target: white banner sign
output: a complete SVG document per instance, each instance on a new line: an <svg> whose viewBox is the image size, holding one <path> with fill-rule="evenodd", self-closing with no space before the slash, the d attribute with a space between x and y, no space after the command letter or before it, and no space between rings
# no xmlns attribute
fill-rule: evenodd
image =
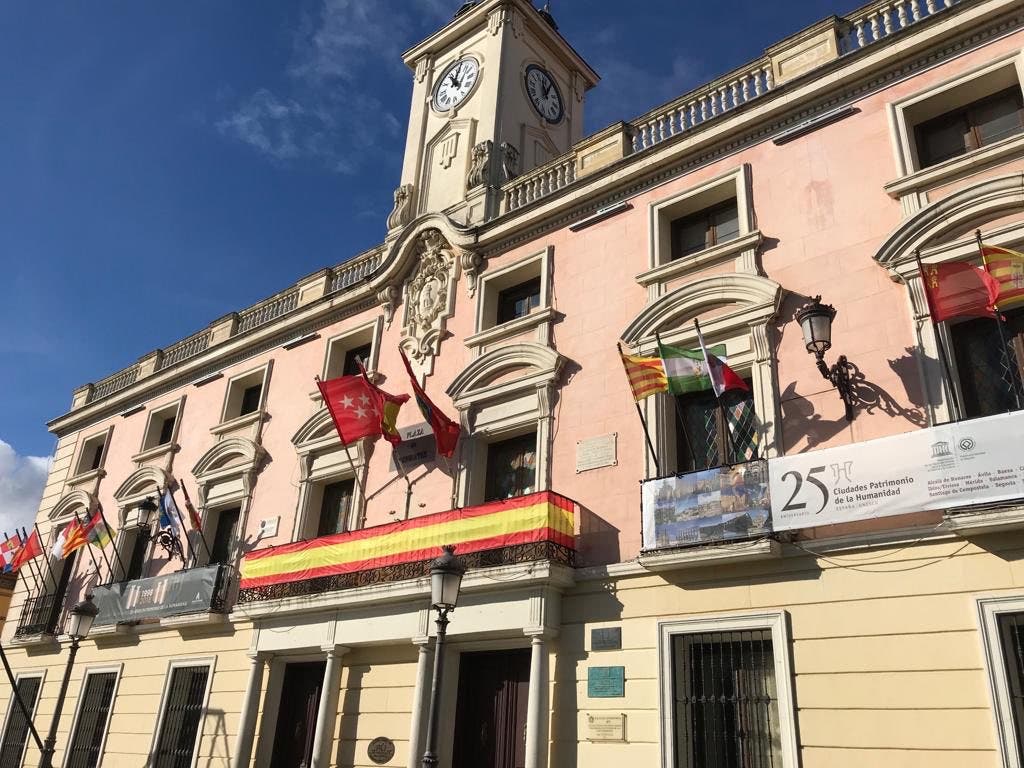
<svg viewBox="0 0 1024 768"><path fill-rule="evenodd" d="M1024 412L1012 412L848 445L769 460L769 481L773 528L777 531L804 528L928 510L1004 502L1024 497Z"/></svg>

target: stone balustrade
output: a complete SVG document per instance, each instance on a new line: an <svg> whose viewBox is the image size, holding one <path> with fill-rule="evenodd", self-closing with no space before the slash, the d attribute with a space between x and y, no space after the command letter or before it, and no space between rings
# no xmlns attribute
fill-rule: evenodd
<svg viewBox="0 0 1024 768"><path fill-rule="evenodd" d="M855 11L845 18L848 24L845 34L841 37L840 50L842 54L851 53L898 32L911 25L953 6L970 0L890 0L886 2L873 2Z"/></svg>
<svg viewBox="0 0 1024 768"><path fill-rule="evenodd" d="M503 212L512 211L565 187L576 180L576 157L574 152L559 156L546 164L538 167L532 171L505 184L502 188Z"/></svg>
<svg viewBox="0 0 1024 768"><path fill-rule="evenodd" d="M156 350L153 354L158 362L144 369L141 363L136 363L94 384L80 388L83 395L75 401L73 408L81 407L121 391L147 375L167 369L201 354L211 347L239 334L267 325L299 307L299 287L293 286L287 290L227 318L217 321L200 331L162 350ZM330 270L329 284L331 293L347 290L376 273L383 263L383 249L379 247L362 253Z"/></svg>

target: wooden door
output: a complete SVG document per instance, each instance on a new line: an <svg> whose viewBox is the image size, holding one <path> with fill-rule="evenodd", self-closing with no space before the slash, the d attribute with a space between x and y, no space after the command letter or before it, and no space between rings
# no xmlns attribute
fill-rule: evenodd
<svg viewBox="0 0 1024 768"><path fill-rule="evenodd" d="M326 662L287 663L284 676L271 764L272 768L308 768L311 764L318 709Z"/></svg>
<svg viewBox="0 0 1024 768"><path fill-rule="evenodd" d="M530 663L530 649L518 649L488 652L463 653L460 660L457 708L452 768L522 768L525 764L525 739Z"/></svg>

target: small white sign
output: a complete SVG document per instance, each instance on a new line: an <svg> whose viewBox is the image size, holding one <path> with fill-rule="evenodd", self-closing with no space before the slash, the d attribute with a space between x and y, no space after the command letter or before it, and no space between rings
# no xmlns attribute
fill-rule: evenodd
<svg viewBox="0 0 1024 768"><path fill-rule="evenodd" d="M622 713L598 715L591 714L587 715L588 740L592 742L626 742L626 714Z"/></svg>
<svg viewBox="0 0 1024 768"><path fill-rule="evenodd" d="M617 433L611 433L577 442L576 465L577 474L588 470L617 465Z"/></svg>

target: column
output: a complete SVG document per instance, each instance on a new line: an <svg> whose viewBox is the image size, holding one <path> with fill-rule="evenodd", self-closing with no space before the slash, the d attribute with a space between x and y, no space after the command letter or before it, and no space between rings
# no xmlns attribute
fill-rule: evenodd
<svg viewBox="0 0 1024 768"><path fill-rule="evenodd" d="M348 649L343 646L330 645L324 648L327 652L324 676L318 710L311 768L328 768L331 762L330 750L337 711L341 672L341 658Z"/></svg>
<svg viewBox="0 0 1024 768"><path fill-rule="evenodd" d="M268 658L265 654L249 654L250 663L249 676L242 702L238 732L236 736L235 746L231 764L231 768L248 768L250 764L255 728L260 702L264 672Z"/></svg>
<svg viewBox="0 0 1024 768"><path fill-rule="evenodd" d="M548 692L549 688L548 655L543 635L538 634L531 637L531 660L527 715L525 768L545 768L548 754L548 729L549 715Z"/></svg>
<svg viewBox="0 0 1024 768"><path fill-rule="evenodd" d="M411 727L409 741L409 747L408 768L419 768L421 762L424 745L421 736L425 727L424 719L426 698L429 694L432 665L432 647L428 638L421 640L415 641L418 646L418 659L411 717Z"/></svg>

